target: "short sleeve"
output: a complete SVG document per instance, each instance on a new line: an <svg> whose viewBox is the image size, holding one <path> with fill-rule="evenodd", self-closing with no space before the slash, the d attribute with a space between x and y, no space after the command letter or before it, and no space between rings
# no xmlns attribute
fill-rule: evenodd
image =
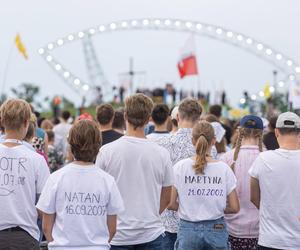
<svg viewBox="0 0 300 250"><path fill-rule="evenodd" d="M173 167L174 177L174 185L177 190L178 190L180 184L181 168L181 162L176 163Z"/></svg>
<svg viewBox="0 0 300 250"><path fill-rule="evenodd" d="M230 151L228 152L227 152L220 157L220 161L221 161L227 164L227 165L231 166L233 162L233 160L231 156L233 156L232 152Z"/></svg>
<svg viewBox="0 0 300 250"><path fill-rule="evenodd" d="M112 177L112 182L113 182L110 190L109 199L107 207L107 214L110 215L114 215L118 214L124 210L124 207L123 200L120 193L118 188L114 179Z"/></svg>
<svg viewBox="0 0 300 250"><path fill-rule="evenodd" d="M260 171L261 167L263 164L261 157L262 156L258 156L253 163L248 172L250 176L254 178L259 179Z"/></svg>
<svg viewBox="0 0 300 250"><path fill-rule="evenodd" d="M48 166L45 159L41 157L40 163L37 166L36 173L36 192L37 194L41 194L43 188L46 182L50 175L49 167Z"/></svg>
<svg viewBox="0 0 300 250"><path fill-rule="evenodd" d="M51 177L50 175L42 191L41 196L40 196L37 204L36 207L43 212L48 214L52 214L56 213L55 204L56 206L56 186Z"/></svg>
<svg viewBox="0 0 300 250"><path fill-rule="evenodd" d="M235 175L231 168L227 165L226 168L226 194L229 195L237 186L237 180Z"/></svg>
<svg viewBox="0 0 300 250"><path fill-rule="evenodd" d="M164 175L162 185L164 187L172 186L174 183L174 174L171 160L169 155L168 152L166 158L165 156L166 161L165 164Z"/></svg>
<svg viewBox="0 0 300 250"><path fill-rule="evenodd" d="M105 158L106 157L105 148L103 147L101 147L97 156L95 164L96 166L105 171L106 171L106 165L105 161L106 163Z"/></svg>

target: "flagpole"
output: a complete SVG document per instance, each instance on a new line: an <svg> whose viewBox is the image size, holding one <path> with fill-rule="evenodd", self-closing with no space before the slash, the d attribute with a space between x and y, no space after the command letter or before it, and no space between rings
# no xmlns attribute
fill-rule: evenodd
<svg viewBox="0 0 300 250"><path fill-rule="evenodd" d="M10 48L8 56L6 62L4 70L2 84L1 89L1 93L0 95L4 95L5 87L7 79L9 67L12 56L14 45L14 44L13 42Z"/></svg>

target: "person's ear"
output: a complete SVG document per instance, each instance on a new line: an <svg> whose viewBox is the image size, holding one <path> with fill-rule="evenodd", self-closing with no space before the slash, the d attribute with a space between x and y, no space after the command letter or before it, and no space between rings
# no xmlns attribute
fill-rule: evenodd
<svg viewBox="0 0 300 250"><path fill-rule="evenodd" d="M124 120L127 121L128 121L128 117L126 112L124 112Z"/></svg>
<svg viewBox="0 0 300 250"><path fill-rule="evenodd" d="M275 137L278 138L280 134L279 130L276 128L275 129Z"/></svg>
<svg viewBox="0 0 300 250"><path fill-rule="evenodd" d="M215 137L212 139L211 146L214 146L216 143L216 139Z"/></svg>
<svg viewBox="0 0 300 250"><path fill-rule="evenodd" d="M193 146L195 146L197 141L192 137L192 142Z"/></svg>

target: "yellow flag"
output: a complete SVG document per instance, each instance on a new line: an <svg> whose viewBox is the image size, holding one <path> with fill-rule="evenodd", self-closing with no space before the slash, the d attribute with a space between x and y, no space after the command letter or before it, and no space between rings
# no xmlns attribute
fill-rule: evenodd
<svg viewBox="0 0 300 250"><path fill-rule="evenodd" d="M270 88L270 84L268 83L266 83L263 90L264 94L264 96L266 99L270 98L272 94L271 93Z"/></svg>
<svg viewBox="0 0 300 250"><path fill-rule="evenodd" d="M27 61L28 57L26 49L23 43L19 34L17 34L15 39L15 43L17 48L19 51Z"/></svg>

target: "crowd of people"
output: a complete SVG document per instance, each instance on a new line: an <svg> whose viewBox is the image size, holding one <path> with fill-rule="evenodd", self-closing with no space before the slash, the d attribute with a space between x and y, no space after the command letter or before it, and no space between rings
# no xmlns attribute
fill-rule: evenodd
<svg viewBox="0 0 300 250"><path fill-rule="evenodd" d="M197 99L187 98L171 109L166 104L154 104L152 99L143 94L135 94L125 99L125 107L115 110L111 104L102 104L96 107L96 118L86 114L75 118L67 111L62 111L60 119L45 119L22 99L9 99L0 106L0 250L39 250L44 237L48 243L48 250L94 250L187 250L214 249L251 250L260 249L295 250L300 249L300 152L300 118L296 113L288 112L266 119L253 115L245 115L240 121L230 122L222 117L222 106L213 104L206 113Z"/></svg>

